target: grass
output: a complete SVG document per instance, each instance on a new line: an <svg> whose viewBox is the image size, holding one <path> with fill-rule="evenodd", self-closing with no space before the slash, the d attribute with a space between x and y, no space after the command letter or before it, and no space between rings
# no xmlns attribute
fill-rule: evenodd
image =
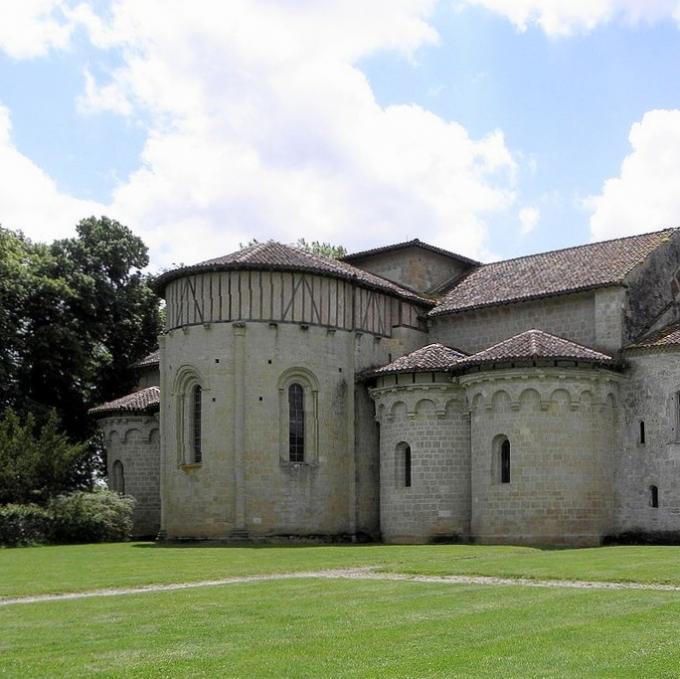
<svg viewBox="0 0 680 679"><path fill-rule="evenodd" d="M80 591L91 589L214 579L236 575L258 574L366 566L376 566L381 570L406 573L487 575L491 576L622 581L680 584L680 547L648 546L635 547L631 546L556 550L506 546L439 545L427 546L381 546L238 547L158 546L152 543L125 543L119 544L0 549L0 596Z"/></svg>
<svg viewBox="0 0 680 679"><path fill-rule="evenodd" d="M219 587L0 607L0 677L314 677L677 677L680 664L680 593L662 591L545 589L511 586L470 586L394 581L299 580L242 583ZM680 547L612 547L576 550L546 550L518 547L449 546L185 547L164 547L143 543L0 550L0 596L62 592L219 578L231 576L371 565L387 571L432 574L475 574L516 577L680 583Z"/></svg>
<svg viewBox="0 0 680 679"><path fill-rule="evenodd" d="M507 587L446 586L408 582L310 581L295 580L244 584L220 588L26 605L0 609L0 676L23 677L316 677L676 677L680 663L680 646L677 642L680 596L661 592L554 590Z"/></svg>

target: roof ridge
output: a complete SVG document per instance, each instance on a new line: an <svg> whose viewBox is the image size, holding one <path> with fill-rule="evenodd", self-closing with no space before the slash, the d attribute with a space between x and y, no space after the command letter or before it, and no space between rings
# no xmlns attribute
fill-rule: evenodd
<svg viewBox="0 0 680 679"><path fill-rule="evenodd" d="M474 266L479 266L481 262L444 248L423 241L416 237L412 239L382 246L379 246L347 254L340 258L342 262L353 258L359 258L376 254L394 249L400 249L412 246L419 246L423 248L470 264Z"/></svg>
<svg viewBox="0 0 680 679"><path fill-rule="evenodd" d="M536 342L536 335L543 335L572 345L590 352L593 352L611 358L610 356L593 348L570 339L538 328L532 328L518 333L474 354L469 357L471 358L478 354L484 353L512 340L515 340L525 335L530 335L531 339L531 350L536 352L539 348Z"/></svg>
<svg viewBox="0 0 680 679"><path fill-rule="evenodd" d="M350 263L321 254L312 252L299 245L283 243L271 240L255 243L242 249L190 265L186 265L164 272L155 280L155 288L162 294L168 283L181 277L213 271L244 269L259 269L314 273L347 280L356 285L379 290L386 294L400 297L428 307L434 306L434 301L409 287L360 268Z"/></svg>
<svg viewBox="0 0 680 679"><path fill-rule="evenodd" d="M604 244L645 237L668 232L678 231L680 226L676 227L669 227L664 229L614 238L590 242L578 245L538 252L531 254L523 255L511 258L498 260L493 262L481 263L479 267L480 269L503 263L516 261L533 258L541 256L582 249ZM640 259L631 269L639 263Z"/></svg>

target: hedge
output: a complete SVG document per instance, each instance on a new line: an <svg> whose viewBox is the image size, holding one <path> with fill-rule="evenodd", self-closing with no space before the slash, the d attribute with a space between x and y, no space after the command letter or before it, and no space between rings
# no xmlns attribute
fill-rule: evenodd
<svg viewBox="0 0 680 679"><path fill-rule="evenodd" d="M0 546L19 546L50 543L83 543L123 541L129 539L132 531L132 513L134 505L134 499L110 491L99 490L94 492L78 491L57 496L49 501L46 509L32 504L21 505L9 504L0 507Z"/></svg>

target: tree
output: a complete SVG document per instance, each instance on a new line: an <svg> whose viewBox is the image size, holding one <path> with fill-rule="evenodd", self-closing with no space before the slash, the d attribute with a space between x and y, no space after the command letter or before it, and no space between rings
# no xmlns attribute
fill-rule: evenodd
<svg viewBox="0 0 680 679"><path fill-rule="evenodd" d="M297 240L295 245L299 248L311 253L320 255L335 259L339 259L343 257L347 254L346 248L341 245L334 245L330 243L315 241L309 243L302 237ZM239 243L240 250L259 243L258 239L252 238L245 244Z"/></svg>
<svg viewBox="0 0 680 679"><path fill-rule="evenodd" d="M345 247L341 245L333 245L329 243L316 241L309 243L303 238L299 238L297 242L298 247L314 254L318 254L335 259L339 259L347 255L347 251Z"/></svg>
<svg viewBox="0 0 680 679"><path fill-rule="evenodd" d="M44 504L48 499L68 490L90 487L92 478L92 470L88 458L88 445L84 443L73 444L61 430L55 410L50 412L44 425L39 426L31 413L22 421L12 408L7 408L0 420L0 505L11 503L35 503Z"/></svg>
<svg viewBox="0 0 680 679"><path fill-rule="evenodd" d="M77 237L57 241L49 245L32 243L21 234L0 228L0 410L12 406L21 414L34 413L39 423L46 421L51 409L55 409L67 433L76 441L88 440L95 430L87 411L92 405L119 395L132 388L135 380L129 365L155 348L161 325L160 301L152 289L152 279L141 270L148 265L147 247L127 227L105 217L92 217L77 224Z"/></svg>

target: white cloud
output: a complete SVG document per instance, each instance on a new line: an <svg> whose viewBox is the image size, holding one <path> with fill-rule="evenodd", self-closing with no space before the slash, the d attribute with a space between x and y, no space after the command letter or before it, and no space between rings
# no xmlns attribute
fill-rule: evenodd
<svg viewBox="0 0 680 679"><path fill-rule="evenodd" d="M189 261L225 253L250 237L275 238L288 243L302 237L340 242L353 249L416 236L478 256L486 240L485 217L508 207L515 200L512 188L515 164L500 131L474 140L460 124L444 120L418 105L380 106L356 61L378 51L397 50L409 59L419 47L438 40L427 19L435 3L430 0L328 0L313 2L203 2L199 11L185 2L119 0L109 20L87 20L96 29L92 39L103 46L121 46L125 55L124 65L100 85L90 80L81 104L91 110L113 110L152 121L140 168L115 191L110 212L140 230L160 262Z"/></svg>
<svg viewBox="0 0 680 679"><path fill-rule="evenodd" d="M70 10L62 0L0 0L0 50L5 52L11 57L19 59L41 56L54 48L63 48L68 45L74 25L69 15Z"/></svg>
<svg viewBox="0 0 680 679"><path fill-rule="evenodd" d="M518 217L520 224L520 234L525 235L531 233L539 223L541 214L539 209L534 207L524 207L518 212Z"/></svg>
<svg viewBox="0 0 680 679"><path fill-rule="evenodd" d="M36 240L46 240L73 235L75 224L83 218L94 214L98 215L105 212L105 207L95 202L79 200L60 191L54 182L48 175L14 147L11 138L11 123L9 110L0 104L0 176L4 177L0 185L0 223L7 228L20 229Z"/></svg>
<svg viewBox="0 0 680 679"><path fill-rule="evenodd" d="M85 88L77 104L83 112L111 111L147 125L148 136L137 170L116 188L105 213L127 223L149 243L155 265L194 261L228 252L250 237L295 241L299 237L344 243L351 250L417 236L476 257L485 250L487 216L512 206L515 162L499 130L474 140L459 123L447 121L418 105L380 106L357 61L374 53L391 49L411 60L417 49L439 39L428 21L436 0L331 0L299 1L205 0L199 4L178 0L115 0L106 15L98 16L88 4L68 9L69 20L85 27L93 44L102 49L115 48L123 54L122 65L101 82L85 71ZM48 195L71 205L86 204L58 193L52 181ZM35 204L44 201L41 191L32 191ZM28 215L22 215L21 224L28 232Z"/></svg>
<svg viewBox="0 0 680 679"><path fill-rule="evenodd" d="M615 19L619 19L631 24L669 19L680 21L680 0L464 0L465 4L481 6L504 16L523 31L532 25L537 25L550 36L564 36L592 30L597 26Z"/></svg>
<svg viewBox="0 0 680 679"><path fill-rule="evenodd" d="M624 160L618 176L607 180L598 196L589 198L586 203L593 211L590 223L592 238L599 239L627 235L680 225L680 114L680 110L655 110L646 113L640 122L633 124L629 135L632 151Z"/></svg>

